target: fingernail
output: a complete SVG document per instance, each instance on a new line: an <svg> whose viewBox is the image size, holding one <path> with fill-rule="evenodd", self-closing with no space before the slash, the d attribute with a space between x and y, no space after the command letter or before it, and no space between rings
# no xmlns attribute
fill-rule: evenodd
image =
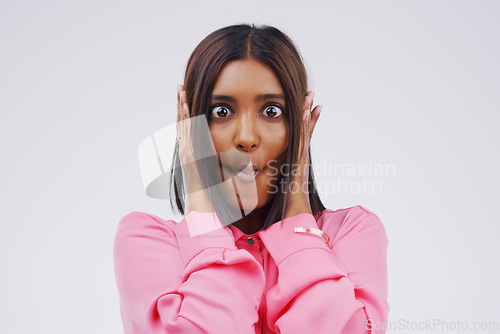
<svg viewBox="0 0 500 334"><path fill-rule="evenodd" d="M177 87L177 88L178 93L181 89L182 85L178 84Z"/></svg>

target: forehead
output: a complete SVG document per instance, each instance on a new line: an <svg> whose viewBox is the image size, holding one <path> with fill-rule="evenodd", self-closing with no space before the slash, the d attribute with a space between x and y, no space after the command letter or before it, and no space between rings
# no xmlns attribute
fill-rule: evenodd
<svg viewBox="0 0 500 334"><path fill-rule="evenodd" d="M261 93L283 93L279 80L272 70L268 68L256 60L252 59L246 60L239 60L231 62L224 67L218 77L213 92L215 94L225 94L252 93L256 94Z"/></svg>

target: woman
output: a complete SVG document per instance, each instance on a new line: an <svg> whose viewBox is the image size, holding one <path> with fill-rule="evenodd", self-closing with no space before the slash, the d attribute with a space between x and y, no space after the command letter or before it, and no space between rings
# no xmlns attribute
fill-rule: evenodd
<svg viewBox="0 0 500 334"><path fill-rule="evenodd" d="M307 75L299 53L290 38L274 27L241 24L222 28L207 36L194 50L187 65L184 84L178 87L178 144L175 156L172 186L177 209L185 216L180 222L165 220L151 214L132 212L121 219L114 242L115 272L125 333L383 333L381 323L386 322L388 313L386 252L388 243L383 225L377 215L360 205L333 211L324 207L317 193L310 161L309 142L321 111L321 106L313 107L313 93L307 90Z"/></svg>

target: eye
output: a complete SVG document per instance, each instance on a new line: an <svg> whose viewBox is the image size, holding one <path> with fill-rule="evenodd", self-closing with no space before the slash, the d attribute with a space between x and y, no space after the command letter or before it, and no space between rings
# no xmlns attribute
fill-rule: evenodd
<svg viewBox="0 0 500 334"><path fill-rule="evenodd" d="M231 112L229 108L225 106L221 105L217 106L212 107L211 114L212 117L217 118L224 118L228 116Z"/></svg>
<svg viewBox="0 0 500 334"><path fill-rule="evenodd" d="M268 117L273 118L278 118L282 115L283 111L282 108L276 105L272 105L265 107L264 112Z"/></svg>

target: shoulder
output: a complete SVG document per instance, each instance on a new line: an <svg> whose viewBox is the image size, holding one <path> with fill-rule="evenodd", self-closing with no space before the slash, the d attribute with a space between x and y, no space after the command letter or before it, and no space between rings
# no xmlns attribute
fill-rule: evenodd
<svg viewBox="0 0 500 334"><path fill-rule="evenodd" d="M115 236L115 245L125 241L123 240L142 238L143 240L173 237L175 234L175 229L178 223L173 220L166 220L156 215L138 211L134 211L123 216L118 223Z"/></svg>
<svg viewBox="0 0 500 334"><path fill-rule="evenodd" d="M118 228L135 227L142 227L145 225L154 225L172 229L179 223L173 220L167 220L160 217L156 215L144 212L135 211L127 214L120 219L118 223Z"/></svg>
<svg viewBox="0 0 500 334"><path fill-rule="evenodd" d="M360 205L335 210L327 209L315 216L319 228L329 235L332 240L337 241L351 235L359 233L363 231L371 231L379 233L385 239L387 239L384 226L379 216L369 209Z"/></svg>

